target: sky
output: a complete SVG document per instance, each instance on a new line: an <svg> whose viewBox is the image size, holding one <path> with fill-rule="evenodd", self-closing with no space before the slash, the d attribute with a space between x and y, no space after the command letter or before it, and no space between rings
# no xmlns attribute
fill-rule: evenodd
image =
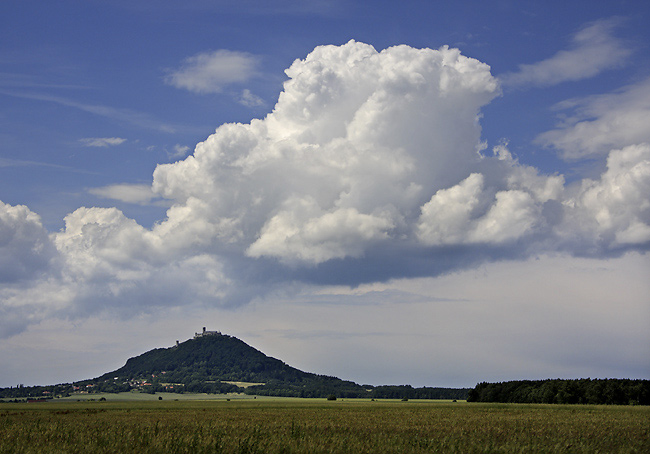
<svg viewBox="0 0 650 454"><path fill-rule="evenodd" d="M129 357L190 338L203 327L229 334L299 369L368 384L410 384L414 386L471 387L482 381L557 378L650 378L650 14L646 1L373 1L278 0L274 1L4 0L0 8L0 386L51 384L92 378L122 366Z"/></svg>

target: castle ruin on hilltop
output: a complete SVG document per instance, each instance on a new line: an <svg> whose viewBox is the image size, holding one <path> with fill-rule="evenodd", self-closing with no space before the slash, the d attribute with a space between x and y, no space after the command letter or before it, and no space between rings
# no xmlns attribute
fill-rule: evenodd
<svg viewBox="0 0 650 454"><path fill-rule="evenodd" d="M222 333L219 331L207 331L205 326L202 331L202 332L198 333L195 333L194 338L195 339L196 339L207 336L222 336ZM179 340L176 340L175 346L171 347L172 348L177 348L181 345L180 344Z"/></svg>
<svg viewBox="0 0 650 454"><path fill-rule="evenodd" d="M195 339L206 336L210 336L221 335L221 332L219 331L206 331L206 327L203 327L203 331L200 333L195 333L194 338Z"/></svg>

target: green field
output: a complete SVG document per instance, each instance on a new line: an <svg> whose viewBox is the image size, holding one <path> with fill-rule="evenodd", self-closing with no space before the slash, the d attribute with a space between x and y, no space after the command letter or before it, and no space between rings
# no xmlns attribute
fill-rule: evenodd
<svg viewBox="0 0 650 454"><path fill-rule="evenodd" d="M206 400L137 400L77 401L37 403L0 403L0 453L85 453L89 452L112 453L340 453L498 452L650 453L650 407L490 404L431 401L396 401L324 400L256 398L239 399L222 395Z"/></svg>

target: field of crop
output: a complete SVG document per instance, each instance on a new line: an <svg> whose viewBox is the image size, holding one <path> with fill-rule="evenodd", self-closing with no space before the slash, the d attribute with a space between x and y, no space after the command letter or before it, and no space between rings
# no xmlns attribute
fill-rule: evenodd
<svg viewBox="0 0 650 454"><path fill-rule="evenodd" d="M203 401L190 400L20 403L0 403L0 453L45 453L49 452L86 453L338 453L500 452L650 453L650 407L488 404L423 401L340 401L259 398Z"/></svg>

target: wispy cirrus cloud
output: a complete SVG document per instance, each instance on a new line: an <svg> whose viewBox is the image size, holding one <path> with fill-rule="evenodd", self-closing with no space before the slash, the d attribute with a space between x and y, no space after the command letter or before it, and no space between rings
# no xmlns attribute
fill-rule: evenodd
<svg viewBox="0 0 650 454"><path fill-rule="evenodd" d="M20 98L40 101L51 102L61 105L78 109L90 113L133 125L142 128L168 133L175 133L180 127L164 123L154 118L149 114L126 109L94 104L88 104L64 97L32 92L0 90L0 94Z"/></svg>
<svg viewBox="0 0 650 454"><path fill-rule="evenodd" d="M77 169L69 166L66 166L44 162L25 160L19 160L7 158L0 158L0 168L5 167L42 167L72 172L88 174L96 174L96 172L81 169Z"/></svg>
<svg viewBox="0 0 650 454"><path fill-rule="evenodd" d="M232 51L224 49L214 51L205 52L186 58L179 69L169 70L169 74L165 78L166 83L175 87L197 93L220 93L226 85L245 82L255 75L258 64L258 58L249 53Z"/></svg>
<svg viewBox="0 0 650 454"><path fill-rule="evenodd" d="M531 86L549 86L568 81L575 81L592 77L606 70L622 66L632 53L632 49L626 46L624 41L614 36L613 32L622 21L616 18L591 23L573 36L571 48L560 51L551 57L533 64L521 64L518 71L504 74L499 77L502 84L507 87L521 88Z"/></svg>
<svg viewBox="0 0 650 454"><path fill-rule="evenodd" d="M646 79L611 93L567 100L553 107L562 114L562 121L556 128L541 134L536 139L537 143L557 149L564 159L572 160L592 156L604 156L612 149L650 141L650 77Z"/></svg>
<svg viewBox="0 0 650 454"><path fill-rule="evenodd" d="M61 89L84 90L90 89L89 87L84 85L71 84L55 83L43 81L41 77L30 74L26 74L7 72L0 72L0 86L10 88L35 89Z"/></svg>
<svg viewBox="0 0 650 454"><path fill-rule="evenodd" d="M155 6L151 4L121 0L113 0L107 3L140 13L149 14L153 11L166 14L191 11L195 12L230 13L259 16L278 15L305 15L328 16L337 15L348 5L340 0L278 0L271 2L260 2L256 0L243 0L236 2L228 0L193 0L189 2L164 1L156 2Z"/></svg>

